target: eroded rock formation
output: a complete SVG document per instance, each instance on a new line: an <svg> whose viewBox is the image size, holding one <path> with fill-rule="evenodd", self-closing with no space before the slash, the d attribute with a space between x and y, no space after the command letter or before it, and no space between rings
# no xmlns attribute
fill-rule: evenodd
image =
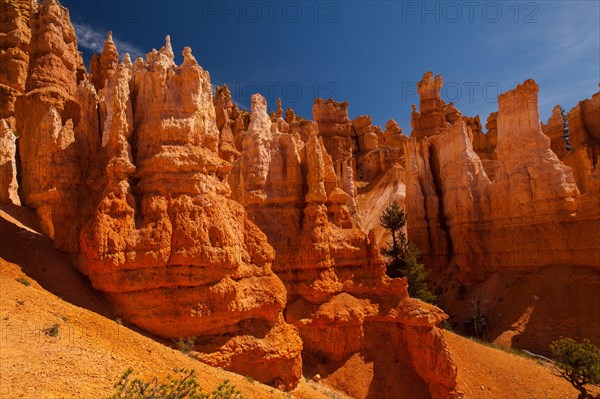
<svg viewBox="0 0 600 399"><path fill-rule="evenodd" d="M356 211L356 188L354 184L356 166L355 163L354 153L356 150L356 134L352 126L352 123L348 115L348 102L339 102L332 100L315 99L313 107L313 118L317 125L319 134L322 138L326 151L331 157L339 188L345 192L350 198L349 207L350 212L354 214Z"/></svg>
<svg viewBox="0 0 600 399"><path fill-rule="evenodd" d="M18 195L17 170L16 159L16 137L5 119L0 119L0 203L9 204L20 205L20 199Z"/></svg>
<svg viewBox="0 0 600 399"><path fill-rule="evenodd" d="M548 269L561 264L580 268L588 274L587 287L596 287L600 282L600 243L597 238L600 233L600 212L598 192L590 182L598 169L593 167L593 146L587 137L593 137L594 119L599 106L588 106L589 120L583 129L573 122L574 140L580 149L564 152L557 133L559 121L562 135L562 119L556 110L545 128L552 140L542 132L537 103L538 86L532 79L527 81L499 97L499 110L488 118L486 144L482 145L478 120L464 117L446 118L441 127L434 131L443 133L411 138L405 147L407 176L406 209L408 217L408 238L416 243L423 252L425 261L434 271L434 279L439 284L446 307L459 322L467 317L469 304L464 302L465 287L474 287L471 296L484 295L488 310L498 312L488 315L495 323L489 332L503 342L547 354L549 342L564 334L599 341L597 334L587 334L580 315L560 307L544 321L532 316L534 308L549 316L543 304L533 305L523 314L516 315L517 320L510 320L505 314L515 314L490 301L507 294L498 287L518 281L532 281L532 288ZM445 109L447 115L456 114L456 110L447 111L452 106L438 103L438 108ZM421 118L431 118L428 113L439 114L440 109L421 112ZM573 323L570 328L559 323L562 318L569 318ZM535 328L547 329L549 324L555 325L552 332L532 331ZM452 281L456 281L463 289L452 292ZM574 121L579 112L577 107L569 113ZM426 73L424 79L431 87L431 75ZM581 145L577 137L585 137L588 144ZM530 298L541 300L534 292ZM581 156L581 164L572 160ZM555 285L552 290L565 289Z"/></svg>
<svg viewBox="0 0 600 399"><path fill-rule="evenodd" d="M301 373L301 341L296 329L284 321L282 312L287 300L285 287L270 268L275 255L264 234L248 219L242 205L230 199L230 189L227 180L232 165L219 157L219 133L208 72L202 70L187 47L183 53L184 63L177 67L168 37L164 48L132 63L127 54L120 65L116 47L109 33L102 55L92 60L92 76L86 75L67 11L53 0L41 4L26 2L8 4L14 18L1 28L9 34L3 48L16 54L1 70L2 84L14 86L0 120L2 163L2 202L17 202L16 192L15 131L19 133L22 191L25 204L37 210L43 227L58 248L75 256L79 268L89 276L95 288L104 291L123 318L158 336L169 338L197 336L196 357L210 364L224 367L288 390L296 385Z"/></svg>
<svg viewBox="0 0 600 399"><path fill-rule="evenodd" d="M589 197L593 197L600 193L600 169L599 165L600 157L600 91L590 99L582 100L566 114L568 135L568 140L564 137L563 126L564 121L560 112L561 107L557 105L547 123L543 128L544 133L551 137L552 149L563 162L572 168L576 183L582 194L590 193Z"/></svg>
<svg viewBox="0 0 600 399"><path fill-rule="evenodd" d="M411 123L413 130L410 136L418 139L441 134L447 131L446 116L446 107L444 102L440 96L440 92L443 82L441 75L433 76L432 72L427 72L421 81L417 84L417 88L420 98L420 108L418 113L414 104L412 107L413 111L411 117Z"/></svg>
<svg viewBox="0 0 600 399"><path fill-rule="evenodd" d="M327 137L343 144L345 136L329 136L334 132L348 133L350 127L343 123L326 122L324 135L319 124L294 118L288 123L277 112L271 118L267 115L265 98L255 94L252 99L252 115L243 143L243 151L233 173L238 174L236 196L246 207L249 215L266 234L276 253L273 269L286 285L288 299L285 318L298 328L303 341L305 361L318 359L319 366L342 363L352 355L368 350L376 334L398 343L397 351L410 354L399 359L413 369L429 388L433 397L447 397L452 394L456 371L437 328L444 316L439 310L408 298L405 286L401 281L387 278L373 233L365 234L356 226L350 210L353 199L340 185L340 175L336 174L335 162L325 143ZM323 106L329 113L346 115L344 104L327 102ZM370 120L355 121L355 128L364 129L362 136L370 133ZM337 115L336 120L346 121L345 117ZM436 367L446 371L438 374ZM319 120L332 121L324 117ZM413 313L421 305L419 312Z"/></svg>
<svg viewBox="0 0 600 399"><path fill-rule="evenodd" d="M88 139L79 137L81 116L78 86L85 72L81 56L78 50L74 30L69 20L68 12L55 1L47 1L42 4L19 2L20 22L19 29L21 41L18 45L19 73L18 82L22 82L23 93L16 98L14 109L16 131L19 135L19 152L22 165L21 186L23 203L35 209L40 217L45 232L53 238L58 248L72 252L77 250L78 221L77 210L78 189L81 183L82 165L87 154L80 152L80 142ZM30 15L27 26L23 25L26 14ZM26 80L21 75L27 70ZM21 55L27 53L27 57Z"/></svg>
<svg viewBox="0 0 600 399"><path fill-rule="evenodd" d="M165 47L148 55L147 62L138 61L133 66L127 57L110 76L104 89L100 91L101 107L105 112L102 146L96 165L104 174L98 172L99 179L88 182L95 187L103 187L98 193L97 203L81 233L80 267L91 279L95 287L104 291L127 320L159 336L170 338L197 336L197 357L207 363L250 375L264 382L284 388L294 387L301 373L301 342L295 329L283 320L282 312L286 303L285 287L270 269L274 254L263 233L248 219L242 206L228 198L230 191L226 180L232 166L218 156L219 134L208 73L199 66L188 48L183 50L184 62L178 67L173 61L173 53L168 38Z"/></svg>
<svg viewBox="0 0 600 399"><path fill-rule="evenodd" d="M356 355L372 356L379 368L391 361L434 398L455 398L457 370L438 326L447 316L439 309L408 297L405 279L388 279L378 248L387 238L378 225L379 214L392 201L406 202L410 238L423 250L426 262L439 273L457 268L461 282L479 281L492 272L509 268L522 270L557 263L598 268L598 244L594 239L600 219L598 177L599 95L584 101L568 113L573 151L562 153L556 114L547 125L548 138L541 132L537 107L537 85L531 80L499 98L499 111L488 118L484 135L480 117L464 117L453 104L445 104L439 94L443 79L428 72L418 86L421 97L420 110L412 115L413 133L410 140L393 119L382 130L366 115L350 120L347 103L315 99L312 122L283 109L281 102L270 116L263 96L253 95L251 114L236 107L226 86L217 88L214 97L208 72L199 66L188 47L183 50L183 64L176 65L169 37L163 48L133 62L127 54L121 60L110 33L101 55L92 57L89 76L85 70L67 11L54 0L7 2L0 26L0 201L24 204L36 210L44 228L60 250L70 253L96 288L104 292L124 319L164 339L197 336L194 356L212 365L223 367L284 389L296 386L304 364L331 371Z"/></svg>
<svg viewBox="0 0 600 399"><path fill-rule="evenodd" d="M541 131L537 106L538 86L531 80L500 96L497 118L497 144L494 151L499 161L499 170L490 178L473 146L473 128L460 118L451 123L444 120L444 134L411 139L407 146L407 170L416 172L407 174L407 205L409 237L422 249L431 267L444 269L450 262L458 266L464 279L474 281L500 269L538 266L567 263L598 267L600 263L597 240L591 236L582 236L598 230L598 216L589 219L571 170L561 162L550 148L550 141ZM580 211L587 215L585 220L577 216ZM424 81L430 81L430 75L425 74ZM427 118L427 113L421 111L421 118Z"/></svg>
<svg viewBox="0 0 600 399"><path fill-rule="evenodd" d="M15 102L18 96L25 92L29 66L29 55L30 51L28 47L31 39L30 18L36 7L30 0L18 0L16 1L3 1L0 5L2 13L0 24L0 119L7 119L8 126L13 130L16 126L14 115L15 111Z"/></svg>

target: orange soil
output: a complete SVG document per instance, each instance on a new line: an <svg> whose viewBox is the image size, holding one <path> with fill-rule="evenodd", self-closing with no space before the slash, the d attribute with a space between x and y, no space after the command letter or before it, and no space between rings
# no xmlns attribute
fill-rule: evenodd
<svg viewBox="0 0 600 399"><path fill-rule="evenodd" d="M464 399L576 399L579 393L565 380L554 375L552 366L538 361L508 353L498 349L479 344L468 339L449 332L444 332L446 341L458 365L458 390L464 393Z"/></svg>

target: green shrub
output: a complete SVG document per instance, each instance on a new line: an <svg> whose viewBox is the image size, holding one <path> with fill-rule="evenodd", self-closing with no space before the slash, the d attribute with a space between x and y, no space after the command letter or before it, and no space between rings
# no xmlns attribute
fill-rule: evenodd
<svg viewBox="0 0 600 399"><path fill-rule="evenodd" d="M20 277L15 280L27 287L31 285L28 279L27 279L23 277Z"/></svg>
<svg viewBox="0 0 600 399"><path fill-rule="evenodd" d="M209 398L212 399L243 399L241 392L237 390L235 386L229 383L229 381L225 380L214 390Z"/></svg>
<svg viewBox="0 0 600 399"><path fill-rule="evenodd" d="M561 376L571 383L580 393L577 399L584 399L592 397L587 392L586 385L600 385L600 349L591 343L586 339L580 344L570 338L562 338L551 343L550 348L554 357L557 374Z"/></svg>
<svg viewBox="0 0 600 399"><path fill-rule="evenodd" d="M57 324L53 324L53 325L49 327L42 330L45 334L52 337L56 337L58 335L60 326Z"/></svg>
<svg viewBox="0 0 600 399"><path fill-rule="evenodd" d="M111 396L105 399L244 399L240 392L232 385L227 380L220 384L210 395L202 392L202 389L196 379L195 371L181 368L174 370L175 375L167 374L166 381L160 382L157 376L147 382L139 378L132 378L133 369L129 368L120 378L114 386L116 392Z"/></svg>
<svg viewBox="0 0 600 399"><path fill-rule="evenodd" d="M193 336L191 337L186 338L188 339L180 338L176 341L176 344L179 351L185 354L189 354L193 351L196 339L197 338Z"/></svg>

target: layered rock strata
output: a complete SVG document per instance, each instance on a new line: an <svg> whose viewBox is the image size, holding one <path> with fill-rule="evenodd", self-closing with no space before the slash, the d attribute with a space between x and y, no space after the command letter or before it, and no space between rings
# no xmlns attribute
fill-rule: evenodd
<svg viewBox="0 0 600 399"><path fill-rule="evenodd" d="M407 298L405 282L388 278L372 233L366 235L355 224L351 212L352 197L340 187L340 177L336 172L335 163L324 142L334 132L348 134L350 128L341 123L326 123L324 136L318 123L291 118L289 123L277 112L270 117L266 111L266 101L261 95L254 95L252 99L252 116L243 140L243 150L233 172L234 197L244 205L251 218L266 234L276 253L273 269L286 285L288 299L285 319L298 327L304 346L304 355L307 361L319 359L318 364L338 364L370 346L371 334L382 334L399 343L398 351L407 351L403 359L428 386L433 397L447 397L453 394L455 367L437 328L444 316L439 310ZM423 306L420 314L412 313L419 306ZM443 369L443 373L434 372L436 367ZM327 105L336 110L335 102Z"/></svg>
<svg viewBox="0 0 600 399"><path fill-rule="evenodd" d="M407 173L407 198L408 230L409 238L421 248L428 265L442 271L451 264L458 266L462 281L477 281L498 270L560 264L600 267L597 237L600 214L589 209L588 200L581 195L571 169L564 164L551 149L551 142L541 129L537 104L538 87L531 79L499 97L499 110L496 118L497 130L497 144L494 150L500 167L492 177L487 173L480 158L473 148L472 129L463 118L440 120L435 132L444 132L439 134L424 134L410 139L405 148L407 170L415 173ZM423 109L418 117L422 120L433 120L449 108L442 102L436 102L436 107ZM419 87L432 87L439 90L428 73Z"/></svg>
<svg viewBox="0 0 600 399"><path fill-rule="evenodd" d="M57 247L66 251L73 252L77 250L79 220L77 212L78 190L82 180L82 172L85 167L87 137L80 127L82 119L80 97L84 93L77 87L85 73L81 55L78 51L75 33L69 19L68 11L55 1L48 0L42 4L21 2L19 6L20 21L24 23L26 14L28 26L18 25L21 41L18 45L20 65L18 82L23 90L14 103L15 129L19 136L19 152L21 163L21 192L23 202L37 211L44 231L54 239Z"/></svg>
<svg viewBox="0 0 600 399"><path fill-rule="evenodd" d="M248 219L242 206L229 198L230 190L226 180L232 166L219 157L219 137L209 75L199 66L188 48L183 51L184 62L178 66L173 62L173 52L168 39L165 47L148 55L146 62L139 60L133 65L127 57L109 77L99 95L103 118L102 146L95 164L100 172L90 178L88 185L103 188L96 191L97 201L81 232L80 268L90 277L95 287L105 292L126 319L152 333L167 338L196 336L197 357L207 363L252 376L260 381L288 389L296 385L301 372L301 342L296 330L283 320L282 312L286 304L286 290L271 269L274 254L263 233Z"/></svg>
<svg viewBox="0 0 600 399"><path fill-rule="evenodd" d="M53 0L43 2L8 2L11 19L3 27L0 84L12 87L8 101L4 90L0 122L1 186L2 202L18 203L15 172L19 171L23 203L37 211L43 227L58 248L75 256L79 268L90 277L93 285L107 295L122 318L158 336L169 338L197 336L195 356L207 363L229 369L288 390L296 385L301 374L301 342L297 330L282 319L287 297L284 285L270 268L275 255L264 234L248 219L242 206L231 199L227 179L232 165L218 156L220 139L209 76L198 64L187 47L183 53L184 63L177 67L168 37L164 48L132 63L127 54L121 62L110 33L102 54L92 59L92 75L86 75L67 10ZM22 169L17 165L16 131L19 135L18 148Z"/></svg>
<svg viewBox="0 0 600 399"><path fill-rule="evenodd" d="M20 205L20 199L18 195L17 170L16 159L17 139L13 131L9 128L8 123L5 119L0 119L0 203L5 204L9 204Z"/></svg>

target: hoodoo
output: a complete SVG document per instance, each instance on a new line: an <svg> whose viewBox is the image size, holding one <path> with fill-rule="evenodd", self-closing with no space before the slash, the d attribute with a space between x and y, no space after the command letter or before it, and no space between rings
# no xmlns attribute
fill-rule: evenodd
<svg viewBox="0 0 600 399"><path fill-rule="evenodd" d="M350 103L316 97L312 105L312 121L299 116L280 99L272 113L264 96L253 93L249 111L235 103L226 85L215 86L187 46L178 65L169 35L163 47L135 60L119 52L120 42L109 32L103 46L98 42L87 72L68 10L55 1L2 0L0 23L0 197L3 231L13 232L27 216L6 217L5 210L31 212L43 235L28 227L17 232L43 237L56 257L72 263L89 292L108 300L106 307L126 323L163 342L180 339L190 342L192 358L289 392L310 378L357 398L475 398L464 380L465 351L463 339L441 328L450 325L462 333L473 316L473 303L485 305L487 328L483 337L502 345L523 348L549 356L549 343L563 335L600 343L600 92L567 111L556 105L546 125L540 122L537 83L530 79L498 96L498 109L486 118L463 115L455 104L442 100L443 78L428 71L417 85L420 107L413 106L410 138L393 118L381 129L368 114L350 117ZM422 274L439 298L438 307L408 296L410 277L389 278L381 249L391 237L381 226L380 215L394 201L406 212L406 236L419 250L414 262L424 262L428 273ZM36 276L47 272L41 258L26 265ZM396 264L410 262L402 248ZM1 248L3 259L17 250Z"/></svg>

